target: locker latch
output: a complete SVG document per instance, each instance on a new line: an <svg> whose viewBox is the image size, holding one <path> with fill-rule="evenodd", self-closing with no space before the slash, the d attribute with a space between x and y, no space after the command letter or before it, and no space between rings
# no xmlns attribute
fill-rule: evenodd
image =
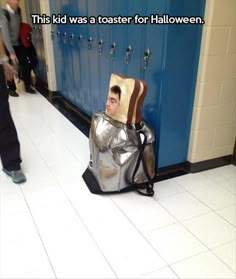
<svg viewBox="0 0 236 279"><path fill-rule="evenodd" d="M66 40L67 34L65 31L63 34L63 43L66 44L67 42L67 38Z"/></svg>
<svg viewBox="0 0 236 279"><path fill-rule="evenodd" d="M92 41L93 41L92 37L89 37L88 42L88 50L91 50L92 48Z"/></svg>
<svg viewBox="0 0 236 279"><path fill-rule="evenodd" d="M99 40L98 47L99 55L103 54L102 53L103 44L104 44L103 40Z"/></svg>
<svg viewBox="0 0 236 279"><path fill-rule="evenodd" d="M116 46L116 45L115 41L111 46L110 53L110 59L112 60L113 59Z"/></svg>
<svg viewBox="0 0 236 279"><path fill-rule="evenodd" d="M53 41L55 32L54 30L51 30L51 38Z"/></svg>
<svg viewBox="0 0 236 279"><path fill-rule="evenodd" d="M74 41L74 36L73 32L70 36L70 45L73 45Z"/></svg>
<svg viewBox="0 0 236 279"><path fill-rule="evenodd" d="M149 49L150 48L147 48L144 53L143 62L143 69L146 70L148 65L148 61L151 53Z"/></svg>
<svg viewBox="0 0 236 279"><path fill-rule="evenodd" d="M131 53L131 46L130 45L126 48L126 52L124 60L124 61L127 65L129 62L130 57Z"/></svg>

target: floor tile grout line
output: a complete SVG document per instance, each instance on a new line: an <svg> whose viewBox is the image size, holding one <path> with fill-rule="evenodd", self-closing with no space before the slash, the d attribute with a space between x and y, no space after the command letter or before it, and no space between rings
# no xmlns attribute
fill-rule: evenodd
<svg viewBox="0 0 236 279"><path fill-rule="evenodd" d="M61 185L61 183L54 174L53 172L52 175L50 170L50 173L54 178L56 181L57 186L64 195L65 195L66 199L71 205L73 209L74 210L75 210L77 215L85 227L89 234L92 238L101 253L110 267L111 267L111 269L114 273L117 278L118 278L116 273L102 251L97 242L92 235L92 234L87 227L77 211L74 206L71 200L68 196ZM51 170L47 163L42 156L40 151L37 148L37 150L42 158L42 159L47 167Z"/></svg>
<svg viewBox="0 0 236 279"><path fill-rule="evenodd" d="M78 216L84 225L86 229L89 233L93 240L95 241L96 245L106 261L110 267L112 271L113 271L115 276L118 278L116 273L113 269L107 258L105 256L98 244L94 238L91 233L85 225L83 221L77 211L76 211ZM27 128L26 130L23 124L22 125L26 131L26 133L32 144L39 154L43 161L50 171L50 175L51 173L51 169L48 164L46 160L45 162L45 159L35 145L36 144L32 141L32 137L28 134ZM70 199L61 186L60 180L59 182L57 178L53 173L52 176L56 179L58 188L63 192L66 197L67 201L71 204L73 204ZM31 210L30 212L33 219L34 220ZM28 208L30 208L27 202L28 201L26 201ZM75 206L72 206L74 210L77 210L73 207ZM25 201L26 199L24 195ZM21 119L20 121L22 122Z"/></svg>
<svg viewBox="0 0 236 279"><path fill-rule="evenodd" d="M179 220L167 209L158 203L161 207L167 211L177 222L178 223L181 225L192 235L206 248L207 248L206 250L200 253L199 254L203 253L207 251L210 251L211 253L211 248L210 248L205 244L192 232L183 224L181 220ZM146 238L139 230L136 226L123 211L115 202L116 201L113 201L116 205L126 217L139 232L145 239L153 248L162 259L163 259L156 250ZM217 257L224 265L225 263L221 258ZM200 216L206 215L212 212L208 212L201 215ZM194 256L198 255L198 253L189 257L188 258L194 257ZM174 224L171 224L163 227L161 228L164 228L172 225ZM186 260L184 259L180 261L179 262ZM164 261L168 264L164 258ZM157 230L160 229L159 227ZM196 217L191 218L192 219ZM157 202L156 199L155 201ZM190 220L189 218L188 220ZM185 219L184 221L186 221ZM177 223L173 223L175 224ZM155 231L154 229L153 231ZM224 245L223 243L222 245ZM178 263L177 261L176 263Z"/></svg>
<svg viewBox="0 0 236 279"><path fill-rule="evenodd" d="M186 192L189 192L190 194L194 196L191 192L188 191L186 191L186 189L185 190ZM40 153L40 151L38 149L37 150ZM197 197L194 197L198 199ZM214 210L211 209L214 212ZM62 187L59 186L60 188ZM200 200L201 202L203 201ZM215 212L217 214L217 212ZM220 216L222 218L222 216ZM224 244L221 244L224 245ZM215 182L217 184L217 183ZM182 187L182 186L180 185ZM233 225L231 224L231 225ZM44 159L44 158L43 159ZM45 160L44 160L45 161ZM165 209L166 210L166 209ZM193 217L194 218L194 217ZM192 218L191 218L192 219ZM178 221L179 222L179 221ZM181 223L181 222L180 223ZM196 236L195 236L196 237ZM220 245L221 246L221 245ZM211 250L210 250L211 251Z"/></svg>
<svg viewBox="0 0 236 279"><path fill-rule="evenodd" d="M212 248L209 247L205 244L193 233L181 222L183 221L179 221L180 224L189 232L204 246L208 249L206 250L191 256L187 258L174 263L174 264L187 260L185 259L189 259L196 256L207 252L208 251L209 251L217 257L222 263L228 267L228 265L219 257L213 253ZM220 246L227 244L225 243L233 242L231 241L224 243L218 246ZM205 214L202 215L206 215L210 213L209 212ZM166 210L172 215L167 209ZM230 270L232 270L231 267ZM173 217L175 217L174 215ZM171 265L173 265L172 263Z"/></svg>
<svg viewBox="0 0 236 279"><path fill-rule="evenodd" d="M60 143L63 147L64 145L65 150L75 159L77 163L79 163L80 166L85 167L78 159L74 154L68 147L68 146L65 142L60 140ZM44 118L43 121L43 122L47 128L51 131L55 138L57 138L57 134L56 133L50 125L47 125L47 123ZM61 113L59 114L63 116L63 120L67 119L72 126L73 129L78 130L84 135L77 127L72 124L74 123L72 123L59 111L57 112ZM40 150L38 149L37 149L40 153L42 155ZM50 102L48 103L51 104L52 107L54 107ZM31 136L30 137L33 142L34 142Z"/></svg>
<svg viewBox="0 0 236 279"><path fill-rule="evenodd" d="M236 271L235 271L225 262L216 254L213 250L217 248L214 248L210 250L216 257L220 260L231 270L235 273L236 276ZM229 243L231 242L229 242L227 243L226 243L220 246L217 247L219 247L223 246Z"/></svg>
<svg viewBox="0 0 236 279"><path fill-rule="evenodd" d="M208 249L204 252L209 251L215 255L222 263L228 267L224 261L219 257L212 252L212 248L209 247L204 243L190 230L184 225L183 221L180 220L179 223L191 234L204 246ZM170 214L174 217L169 211L169 210L166 209ZM210 213L209 212L205 214L202 215L206 215ZM224 243L220 245L225 245L225 243ZM192 218L190 219L192 219L196 218L194 217ZM182 261L181 259L180 263ZM214 212L213 209L212 211Z"/></svg>
<svg viewBox="0 0 236 279"><path fill-rule="evenodd" d="M188 190L186 188L186 192L193 196L195 198L204 205L210 209L210 211L214 212L216 214L220 217L230 225L234 227L236 227L231 223L218 213L217 214L217 210L220 210L226 208L230 206L234 205L236 204L229 204L229 205L222 208L216 209L214 209L212 208L198 197ZM184 186L180 186L182 185L178 183L179 186L183 187ZM189 220L193 218L196 218L194 217L191 218L187 220ZM207 214L210 214L208 213L210 212L206 213ZM205 215L205 214L201 214L204 215Z"/></svg>
<svg viewBox="0 0 236 279"><path fill-rule="evenodd" d="M67 193L63 190L61 186L59 186L59 187L64 194L67 200L76 214L77 216L84 226L86 230L89 234L91 238L96 246L107 263L116 277L117 278L119 278L116 273L109 261L103 252L101 247L99 245L97 241L94 237L92 233L87 225L81 216L71 200ZM60 182L57 183L60 185Z"/></svg>
<svg viewBox="0 0 236 279"><path fill-rule="evenodd" d="M209 247L204 243L192 232L183 224L183 221L177 219L169 210L165 208L161 205L159 205L163 208L175 219L177 220L177 224L178 223L182 226L195 238L206 248L208 248L205 251L205 252L209 250L210 251L211 251L210 247ZM209 214L209 212L201 215L199 216L203 216ZM194 217L192 218L190 219L192 219L196 218ZM185 219L184 221L186 221Z"/></svg>
<svg viewBox="0 0 236 279"><path fill-rule="evenodd" d="M226 187L219 185L219 183L212 179L212 177L202 174L203 175L207 178L211 180L213 182L219 187L221 188L219 189L222 189L226 191L231 194L235 195L236 197L236 194L228 190Z"/></svg>
<svg viewBox="0 0 236 279"><path fill-rule="evenodd" d="M224 266L225 266L231 271L234 273L236 272L231 269L233 268L231 268L219 257L214 253L213 252L211 249L207 249L209 250L203 251L192 256L188 257L184 259L170 264L170 266L172 266L180 263L190 259L202 255L206 253L210 253L209 252L215 256L219 261L220 259L220 262L222 262ZM224 279L226 279L225 277Z"/></svg>
<svg viewBox="0 0 236 279"><path fill-rule="evenodd" d="M48 259L50 265L55 276L55 279L57 279L58 278L55 271L52 263L48 253L42 237L40 233L39 229L33 215L29 205L26 197L22 188L22 186L19 186L25 202L30 214L34 225L40 240L43 247L45 253Z"/></svg>
<svg viewBox="0 0 236 279"><path fill-rule="evenodd" d="M51 169L52 167L49 166L47 161L45 159L41 152L37 147L37 146L34 141L34 140L30 134L29 134L27 129L25 125L24 125L22 120L20 118L19 120L20 122L22 127L24 128L25 133L27 137L30 141L33 146L38 153L39 153L42 160L50 171L50 175L53 175L51 176L55 177L54 174L51 174ZM70 153L69 154L74 156L71 151L67 149L67 146L65 146L66 150ZM79 165L84 167L78 160L76 157L76 160L77 164L79 162ZM55 137L56 135L49 127L49 130L51 130ZM62 144L63 146L65 145L63 144Z"/></svg>
<svg viewBox="0 0 236 279"><path fill-rule="evenodd" d="M164 263L165 261L166 267L167 265L178 278L180 277L175 273L175 272L169 265L167 261L163 258L155 248L145 236L137 227L125 213L117 204L111 197L109 197L110 199L115 205L118 209L132 225L142 237L150 246L155 252L163 261ZM159 269L163 268L165 267L162 267Z"/></svg>

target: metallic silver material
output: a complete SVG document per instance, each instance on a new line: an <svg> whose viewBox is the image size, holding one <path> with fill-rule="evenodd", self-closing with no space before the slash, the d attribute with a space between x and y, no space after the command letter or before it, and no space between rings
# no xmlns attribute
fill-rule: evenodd
<svg viewBox="0 0 236 279"><path fill-rule="evenodd" d="M88 168L93 174L103 192L119 191L131 185L132 183L132 178L139 154L138 142L135 127L135 125L127 125L111 118L103 112L98 112L93 115L90 131L89 141L91 158ZM140 129L144 132L147 138L147 143L144 150L144 156L149 175L153 178L155 171L154 134L150 128L143 122L140 125ZM142 164L141 163L134 178L134 183L142 183L148 181L143 169Z"/></svg>

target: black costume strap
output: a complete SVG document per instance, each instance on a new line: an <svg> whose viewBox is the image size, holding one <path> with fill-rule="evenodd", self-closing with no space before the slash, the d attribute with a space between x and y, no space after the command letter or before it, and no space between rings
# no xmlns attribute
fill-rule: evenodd
<svg viewBox="0 0 236 279"><path fill-rule="evenodd" d="M133 183L136 187L137 192L142 195L149 196L153 196L154 194L153 185L154 187L152 179L149 174L146 163L144 159L144 150L147 143L147 137L145 133L141 130L136 130L136 134L138 142L139 154L134 171L132 177L132 185ZM148 181L144 183L139 184L135 184L134 181L135 176L139 168L141 161L142 163L144 172L146 176ZM141 137L141 133L144 137L144 139L142 143ZM141 191L143 190L146 190L146 192Z"/></svg>

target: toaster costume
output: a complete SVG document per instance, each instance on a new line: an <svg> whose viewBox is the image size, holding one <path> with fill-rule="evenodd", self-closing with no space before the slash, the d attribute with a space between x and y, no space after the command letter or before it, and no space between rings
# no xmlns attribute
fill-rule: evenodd
<svg viewBox="0 0 236 279"><path fill-rule="evenodd" d="M113 88L120 88L119 104L115 113L111 116L107 105L106 112L98 112L93 114L89 137L90 155L90 161L88 167L84 173L83 178L91 192L97 194L101 193L122 192L135 189L141 194L151 196L154 194L153 189L153 180L155 173L154 138L154 134L142 119L141 112L141 107L147 90L147 86L145 82L141 80L130 78L117 74L111 74L109 89L108 102L112 100L111 95ZM112 101L118 102L116 99Z"/></svg>

